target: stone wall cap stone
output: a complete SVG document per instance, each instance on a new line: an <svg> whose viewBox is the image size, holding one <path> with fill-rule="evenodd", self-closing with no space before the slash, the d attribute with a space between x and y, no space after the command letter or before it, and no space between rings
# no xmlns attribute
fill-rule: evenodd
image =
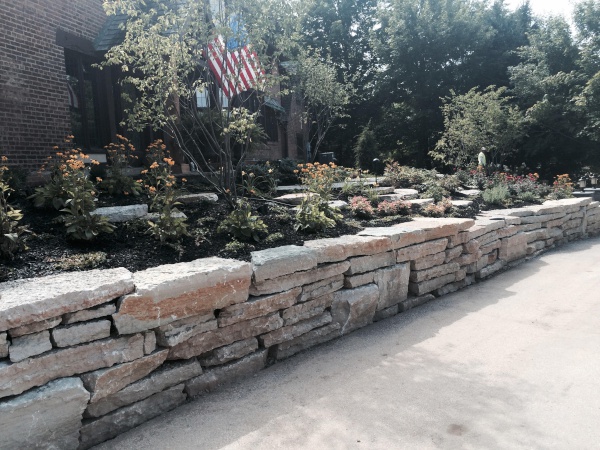
<svg viewBox="0 0 600 450"><path fill-rule="evenodd" d="M316 252L310 248L292 245L288 245L259 251L251 252L253 275L254 281L261 281L278 277L299 271L309 270L317 267L317 259Z"/></svg>

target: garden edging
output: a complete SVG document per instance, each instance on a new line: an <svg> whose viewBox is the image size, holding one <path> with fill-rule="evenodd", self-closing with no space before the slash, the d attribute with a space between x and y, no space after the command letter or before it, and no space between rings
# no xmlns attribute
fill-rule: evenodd
<svg viewBox="0 0 600 450"><path fill-rule="evenodd" d="M115 436L224 383L234 381L292 355L471 284L555 246L600 233L600 203L587 198L549 201L539 206L484 212L476 219L420 219L389 227L367 229L354 236L307 241L303 247L289 246L254 252L250 263L216 257L163 266L132 273L123 268L69 273L40 278L0 283L0 448L88 448Z"/></svg>

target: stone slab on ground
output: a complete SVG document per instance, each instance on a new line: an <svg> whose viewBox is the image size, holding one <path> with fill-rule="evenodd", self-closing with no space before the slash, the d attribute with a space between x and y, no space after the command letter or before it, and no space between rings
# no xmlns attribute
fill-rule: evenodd
<svg viewBox="0 0 600 450"><path fill-rule="evenodd" d="M375 313L379 299L379 289L374 283L354 289L337 291L334 295L334 299L331 311L332 311L333 321L340 324L340 333L345 334L367 325L373 321L373 317Z"/></svg>
<svg viewBox="0 0 600 450"><path fill-rule="evenodd" d="M236 260L211 257L184 263L179 263L160 266L134 273L136 292L123 297L119 303L118 312L112 316L119 334L129 334L154 328L191 316L208 313L214 310L247 300L251 273L251 264Z"/></svg>
<svg viewBox="0 0 600 450"><path fill-rule="evenodd" d="M160 350L155 353L130 362L125 363L83 374L81 378L86 388L91 394L90 403L93 403L107 396L115 393L132 383L144 377L161 365L165 361L168 354L168 350Z"/></svg>
<svg viewBox="0 0 600 450"><path fill-rule="evenodd" d="M104 320L97 320L70 325L56 328L52 330L52 339L57 347L67 347L106 338L110 336L112 322L109 320Z"/></svg>
<svg viewBox="0 0 600 450"><path fill-rule="evenodd" d="M227 365L210 370L199 376L188 380L185 384L185 390L190 397L195 397L204 393L215 390L218 386L232 382L250 375L263 369L266 365L268 352L264 349Z"/></svg>
<svg viewBox="0 0 600 450"><path fill-rule="evenodd" d="M82 416L90 395L84 388L80 378L64 378L49 383L42 387L30 391L22 395L0 403L0 430L1 437L0 448L5 449L77 449L79 444L79 430L81 426Z"/></svg>
<svg viewBox="0 0 600 450"><path fill-rule="evenodd" d="M155 212L151 213L149 213L143 218L145 219L152 222L157 222L160 218L160 214ZM181 211L175 210L171 212L171 217L175 219L187 219L187 215Z"/></svg>
<svg viewBox="0 0 600 450"><path fill-rule="evenodd" d="M469 207L473 205L473 201L469 200L451 200L451 203L453 207L460 208L464 208Z"/></svg>
<svg viewBox="0 0 600 450"><path fill-rule="evenodd" d="M17 280L0 284L0 332L47 319L55 318L64 314L96 306L133 291L134 287L132 274L126 269L120 267L115 269L96 269L88 271L74 272L32 279Z"/></svg>
<svg viewBox="0 0 600 450"><path fill-rule="evenodd" d="M435 202L433 198L429 198L425 199L412 199L406 200L411 206L414 210L415 209L421 208L427 205L434 204L434 201Z"/></svg>
<svg viewBox="0 0 600 450"><path fill-rule="evenodd" d="M306 247L292 245L288 245L259 251L251 252L253 276L253 281L258 282L275 278L301 271L313 269L317 267L317 257L316 252Z"/></svg>
<svg viewBox="0 0 600 450"><path fill-rule="evenodd" d="M300 205L304 199L315 196L318 196L318 194L312 193L291 193L293 194L288 194L274 198L272 199L275 201L292 205Z"/></svg>
<svg viewBox="0 0 600 450"><path fill-rule="evenodd" d="M177 201L185 205L192 205L202 203L218 203L218 195L214 193L193 193L191 194L187 194L181 195L177 197Z"/></svg>
<svg viewBox="0 0 600 450"><path fill-rule="evenodd" d="M50 340L50 334L48 330L45 330L38 333L25 335L24 336L12 339L12 343L9 349L9 355L11 362L16 363L31 357L50 351L52 348L52 344Z"/></svg>
<svg viewBox="0 0 600 450"><path fill-rule="evenodd" d="M332 201L329 201L328 204L331 208L336 208L342 210L344 210L348 208L348 203L342 200L336 200Z"/></svg>
<svg viewBox="0 0 600 450"><path fill-rule="evenodd" d="M90 213L92 216L96 215L104 217L111 223L118 223L125 222L145 217L148 213L148 204L139 204L137 205L116 206L110 207L104 207L98 208Z"/></svg>
<svg viewBox="0 0 600 450"><path fill-rule="evenodd" d="M99 417L124 406L138 402L155 394L202 374L202 368L199 362L195 359L179 362L168 362L144 378L131 384L114 394L107 396L88 406L84 413L84 417Z"/></svg>
<svg viewBox="0 0 600 450"><path fill-rule="evenodd" d="M81 443L79 449L84 450L119 435L130 429L135 427L184 403L186 399L186 395L183 391L184 385L181 384L156 394L148 398L137 403L121 408L102 417L85 424L81 429L80 436Z"/></svg>
<svg viewBox="0 0 600 450"><path fill-rule="evenodd" d="M33 387L40 386L54 379L66 377L141 358L143 354L143 337L140 333L136 335L93 342L88 344L57 350L13 364L9 364L0 362L0 398L19 394Z"/></svg>
<svg viewBox="0 0 600 450"><path fill-rule="evenodd" d="M469 197L475 197L481 194L481 191L478 189L465 189L458 191L458 194Z"/></svg>

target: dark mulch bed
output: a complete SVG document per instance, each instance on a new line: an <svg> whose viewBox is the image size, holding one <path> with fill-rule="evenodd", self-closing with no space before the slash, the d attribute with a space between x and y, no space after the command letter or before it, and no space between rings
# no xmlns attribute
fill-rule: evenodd
<svg viewBox="0 0 600 450"><path fill-rule="evenodd" d="M22 223L28 225L33 234L29 237L27 243L29 250L10 261L0 259L0 281L44 276L61 272L102 268L124 267L134 272L164 264L191 261L200 258L215 256L250 261L250 252L285 245L303 245L305 240L355 234L366 226L379 226L407 221L407 217L393 218L387 222L358 221L348 213L343 214L347 217L338 226L316 234L294 232L292 214L288 217L259 200L253 201L253 207L257 208L262 219L267 224L270 234L281 233L279 239L272 241L249 242L241 248L225 249L232 239L228 234L216 233L218 225L230 211L226 203L222 201L216 204L205 203L181 208L188 217L190 236L183 237L180 245L162 245L145 231L148 227L144 220L118 225L114 233L100 236L93 242L75 242L67 240L64 225L56 220L59 216L59 212L35 209L27 199L17 199L15 206L23 210L24 216ZM100 196L99 206L109 206L145 202L144 198Z"/></svg>

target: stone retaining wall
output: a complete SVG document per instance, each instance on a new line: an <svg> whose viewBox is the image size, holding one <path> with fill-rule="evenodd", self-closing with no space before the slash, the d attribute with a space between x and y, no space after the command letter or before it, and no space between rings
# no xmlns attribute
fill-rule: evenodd
<svg viewBox="0 0 600 450"><path fill-rule="evenodd" d="M113 437L218 386L251 374L274 362L459 289L567 241L600 233L600 203L585 198L546 202L541 206L485 212L476 219L420 219L391 227L367 229L355 236L307 241L303 247L286 246L253 253L251 263L214 258L153 268L133 274L124 269L94 270L0 284L0 449L29 448L88 448Z"/></svg>

